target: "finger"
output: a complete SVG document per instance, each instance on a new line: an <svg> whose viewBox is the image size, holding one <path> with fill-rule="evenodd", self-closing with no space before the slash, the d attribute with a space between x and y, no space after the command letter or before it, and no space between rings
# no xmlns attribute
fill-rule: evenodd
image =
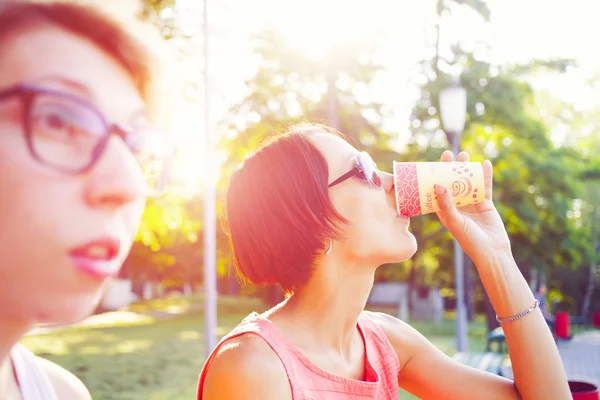
<svg viewBox="0 0 600 400"><path fill-rule="evenodd" d="M485 196L486 200L492 200L493 184L493 168L492 164L489 160L485 160L483 164L483 174L484 180Z"/></svg>
<svg viewBox="0 0 600 400"><path fill-rule="evenodd" d="M454 157L453 156L452 152L448 150L445 150L441 156L441 161L444 162L452 162Z"/></svg>
<svg viewBox="0 0 600 400"><path fill-rule="evenodd" d="M458 156L458 161L461 162L468 162L470 161L470 157L468 153L466 152L460 152Z"/></svg>
<svg viewBox="0 0 600 400"><path fill-rule="evenodd" d="M458 210L455 205L449 190L445 185L437 184L434 187L440 211L438 211L438 216L443 225L456 237L455 233L463 229L464 225L464 217Z"/></svg>

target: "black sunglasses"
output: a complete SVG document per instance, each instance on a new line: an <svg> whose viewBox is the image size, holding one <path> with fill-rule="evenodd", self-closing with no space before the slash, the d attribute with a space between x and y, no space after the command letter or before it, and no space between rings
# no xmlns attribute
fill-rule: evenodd
<svg viewBox="0 0 600 400"><path fill-rule="evenodd" d="M374 162L369 154L365 152L359 152L357 159L357 165L349 171L338 178L328 185L329 188L337 185L355 176L367 182L377 189L382 189L382 184L380 174L375 162Z"/></svg>
<svg viewBox="0 0 600 400"><path fill-rule="evenodd" d="M68 174L81 174L90 170L102 156L112 134L119 136L129 148L139 164L146 181L150 197L161 193L165 185L173 152L164 135L148 126L128 128L107 121L103 114L92 104L84 99L68 93L29 85L17 85L0 91L0 102L17 96L23 105L23 131L30 154L38 162L57 171Z"/></svg>

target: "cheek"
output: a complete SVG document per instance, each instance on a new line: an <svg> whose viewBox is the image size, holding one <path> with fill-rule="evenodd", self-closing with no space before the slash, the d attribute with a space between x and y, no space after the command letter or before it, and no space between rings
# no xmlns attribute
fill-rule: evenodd
<svg viewBox="0 0 600 400"><path fill-rule="evenodd" d="M42 193L37 193L40 177L36 172L37 168L36 163L31 157L19 132L3 131L0 127L0 213L2 224L2 235L9 238L9 232L17 232L28 227L39 219L38 213L44 204L48 204L50 200Z"/></svg>
<svg viewBox="0 0 600 400"><path fill-rule="evenodd" d="M2 257L0 264L0 303L21 307L21 316L34 314L35 303L40 304L48 301L48 297L38 299L43 294L48 294L47 285L48 280L62 279L53 266L60 260L56 244L57 239L60 235L61 225L68 222L60 219L60 210L70 206L59 201L60 193L47 190L52 186L59 190L61 186L53 181L58 178L46 175L33 159L29 156L28 152L16 143L7 143L7 132L0 131L0 220L2 224L0 228L0 253ZM26 299L24 293L30 294Z"/></svg>
<svg viewBox="0 0 600 400"><path fill-rule="evenodd" d="M123 219L126 225L126 230L130 236L128 238L130 242L128 244L128 250L132 244L136 234L138 231L146 202L144 198L144 200L140 200L130 204L124 209L123 213Z"/></svg>
<svg viewBox="0 0 600 400"><path fill-rule="evenodd" d="M383 197L381 193L366 187L365 190L357 190L345 196L340 196L332 200L336 210L350 222L343 230L346 241L349 246L356 249L360 247L372 247L374 238L381 234L388 235L389 228L391 221L389 217L390 213Z"/></svg>
<svg viewBox="0 0 600 400"><path fill-rule="evenodd" d="M6 134L0 130L0 220L2 224L0 231L0 247L7 256L14 259L21 257L25 259L36 253L42 253L46 243L51 243L53 238L60 234L61 225L70 221L60 220L60 216L66 213L61 210L68 209L72 206L60 200L66 198L62 192L66 189L64 182L64 177L53 174L34 160L23 145L16 143L8 143L1 137ZM24 252L19 254L18 249ZM5 255L2 260L6 261Z"/></svg>
<svg viewBox="0 0 600 400"><path fill-rule="evenodd" d="M386 201L384 193L373 189L367 188L365 190L357 191L350 196L348 196L341 201L338 209L342 215L353 222L355 226L365 229L372 227L379 229L384 229L384 225L389 224L391 213L390 208Z"/></svg>

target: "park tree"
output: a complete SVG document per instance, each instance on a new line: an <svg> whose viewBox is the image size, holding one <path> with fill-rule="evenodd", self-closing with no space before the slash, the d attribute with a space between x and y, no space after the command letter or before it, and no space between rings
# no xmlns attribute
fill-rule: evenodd
<svg viewBox="0 0 600 400"><path fill-rule="evenodd" d="M599 224L598 206L600 205L600 138L597 134L600 130L600 113L598 109L599 104L580 104L578 100L574 102L566 102L546 90L536 92L536 104L545 122L549 127L553 138L560 146L575 149L580 156L579 163L582 169L580 180L584 188L579 199L574 200L574 208L569 214L569 218L573 220L578 230L580 242L590 244L586 251L582 251L580 262L551 275L552 282L559 293L558 299L567 299L572 305L569 309L587 317L592 310L600 311L600 296L596 289L600 279L598 272L599 238L600 232L598 228ZM590 91L600 89L600 74L596 73L584 78Z"/></svg>
<svg viewBox="0 0 600 400"><path fill-rule="evenodd" d="M244 155L255 148L268 136L283 130L290 124L308 121L328 123L347 135L358 147L366 147L380 166L391 165L392 160L435 161L449 145L439 121L438 95L442 88L458 82L468 90L468 115L462 148L470 152L474 160L492 159L495 166L495 194L496 202L513 242L515 257L524 274L539 270L552 276L553 271L566 266L573 268L595 265L590 233L598 229L583 223L594 219L570 217L580 201L586 214L595 200L589 198L581 179L591 174L581 161L585 146L558 145L549 132L553 121L536 114L536 92L527 82L538 73L560 74L572 66L571 60L538 60L522 65L494 65L478 52L465 48L459 43L444 45L440 24L447 15L467 9L476 18L489 22L490 10L483 0L438 0L438 18L430 58L421 61L415 80L421 82L421 94L413 109L410 136L402 148L395 147L394 135L382 130L381 123L387 111L382 105L358 95L368 91L375 75L382 67L376 64L373 56L385 39L377 36L367 36L333 47L328 59L316 60L288 46L279 31L267 30L256 33L251 42L258 65L257 73L246 82L247 95L233 106L218 128L222 140L220 145L228 154L218 185L218 215L224 217L224 196L229 176ZM451 238L433 214L414 219L410 226L421 243L428 243L407 264L382 266L377 273L377 280L409 280L415 284L433 285L448 289L454 285ZM189 211L174 199L157 205L159 211L150 203L137 244L152 249L152 239L171 234L167 222L175 214L182 222ZM145 0L145 18L156 18L167 39L186 37L173 23L173 1ZM218 245L221 271L226 272L231 265L225 232L219 231ZM194 236L183 234L180 238L159 239L163 247L177 246ZM476 293L476 300L484 299L483 288L467 280L468 293ZM188 229L201 238L201 218L198 212ZM176 263L171 259L159 261L164 264ZM201 243L193 243L195 249L201 249ZM471 296L467 302L473 312ZM586 118L578 115L582 125ZM467 270L472 269L467 258Z"/></svg>
<svg viewBox="0 0 600 400"><path fill-rule="evenodd" d="M376 48L370 38L335 47L330 60L316 60L287 46L280 33L274 30L263 30L253 37L254 56L260 61L256 74L246 82L247 94L239 103L233 106L220 127L224 138L221 145L227 151L228 159L223 168L223 173L219 182L219 191L224 195L230 174L247 153L257 148L264 139L286 129L289 125L305 122L321 122L336 127L358 146L369 145L371 150L375 148L380 152L372 155L377 158L387 157L391 161L392 153L387 143L390 138L378 128L376 121L370 120L369 116L380 116L381 104L367 101L356 101L355 90L368 88L380 66L374 63L372 55ZM272 288L273 300L278 298L277 289Z"/></svg>
<svg viewBox="0 0 600 400"><path fill-rule="evenodd" d="M532 270L548 271L563 265L579 265L590 247L587 241L581 241L581 231L569 214L573 210L574 202L582 193L580 152L573 148L557 146L551 139L548 126L535 111L535 92L528 82L539 72L561 74L574 63L568 59L537 60L521 65L494 65L480 52L468 51L458 42L442 48L440 44L440 26L443 16L461 7L468 6L485 21L489 21L490 12L484 2L459 2L439 0L438 5L438 23L433 58L421 61L420 79L426 81L422 86L421 96L414 109L412 120L413 134L408 149L418 154L426 150L449 148L449 141L445 137L439 118L439 93L445 87L458 83L467 89L468 109L462 149L470 152L474 160L491 159L495 168L495 200L513 243L513 252L521 270L527 275ZM437 275L452 279L450 252L445 250L438 259L442 271ZM467 272L466 300L471 316L473 309L470 295L483 292L481 286L474 291ZM430 232L437 232L437 221L431 218L413 226L415 230L426 229ZM493 325L493 310L489 310L490 325ZM478 46L485 48L485 42ZM471 270L467 263L466 271Z"/></svg>
<svg viewBox="0 0 600 400"><path fill-rule="evenodd" d="M583 188L579 178L581 172L580 155L575 149L555 146L549 137L548 129L543 122L532 114L533 90L523 78L523 67L497 68L457 48L455 52L463 67L460 77L460 84L468 90L468 115L462 149L470 152L475 160L491 159L495 168L495 200L513 243L513 252L519 266L526 275L532 269L550 270L558 264L578 265L581 255L586 252L587 244L579 241L579 232L575 222L567 216ZM438 112L437 95L443 86L437 81L432 81L423 87L422 98L415 109L413 126L418 124L417 137L429 135L431 146L437 146L436 139L442 139L436 119Z"/></svg>
<svg viewBox="0 0 600 400"><path fill-rule="evenodd" d="M186 189L186 182L182 182L176 178L170 182L165 194L157 198L148 199L140 227L133 246L121 272L122 277L131 279L135 282L151 281L167 283L180 288L185 283L200 282L202 271L198 263L202 256L202 248L199 243L202 233L202 199L197 195L189 196ZM168 53L183 63L190 55L189 41L196 32L187 28L182 19L186 17L175 6L175 0L142 0L137 17L142 21L155 25L171 51ZM181 163L182 155L177 153L174 163ZM182 97L184 93L169 93Z"/></svg>

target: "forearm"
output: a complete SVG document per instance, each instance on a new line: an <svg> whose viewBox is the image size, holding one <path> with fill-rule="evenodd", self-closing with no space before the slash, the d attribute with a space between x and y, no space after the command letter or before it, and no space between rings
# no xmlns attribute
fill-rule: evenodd
<svg viewBox="0 0 600 400"><path fill-rule="evenodd" d="M555 343L541 311L538 309L515 321L503 324L503 329L505 334L513 369L515 383L523 400L529 400L545 398L560 399L570 399L571 395L568 388L566 375ZM535 299L526 281L517 266L511 254L507 252L492 257L476 263L481 278L496 313L502 318L513 316L530 307L534 304Z"/></svg>

